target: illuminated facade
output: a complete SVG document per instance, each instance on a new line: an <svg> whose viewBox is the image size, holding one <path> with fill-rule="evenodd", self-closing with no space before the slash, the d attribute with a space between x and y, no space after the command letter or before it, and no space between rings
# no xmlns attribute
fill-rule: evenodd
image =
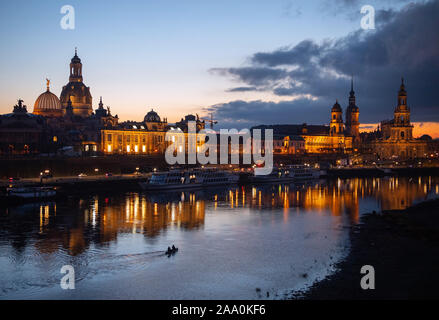
<svg viewBox="0 0 439 320"><path fill-rule="evenodd" d="M165 132L161 131L149 131L145 129L105 129L101 131L101 151L105 154L150 154L161 154L166 150L165 139Z"/></svg>
<svg viewBox="0 0 439 320"><path fill-rule="evenodd" d="M251 129L273 129L274 139L273 151L277 154L298 154L345 153L350 153L354 151L354 141L358 142L359 136L359 109L355 104L355 93L353 89L353 83L352 81L349 99L349 105L346 112L346 127L343 121L343 111L337 100L331 109L331 116L329 125L308 125L305 123L301 125L262 125Z"/></svg>
<svg viewBox="0 0 439 320"><path fill-rule="evenodd" d="M394 112L394 119L381 122L381 129L379 133L380 138L372 142L372 150L382 159L390 159L395 158L404 159L421 158L426 156L427 148L427 142L423 140L418 140L413 137L413 126L410 121L410 109L407 105L407 94L403 79L402 80L398 94L398 102Z"/></svg>

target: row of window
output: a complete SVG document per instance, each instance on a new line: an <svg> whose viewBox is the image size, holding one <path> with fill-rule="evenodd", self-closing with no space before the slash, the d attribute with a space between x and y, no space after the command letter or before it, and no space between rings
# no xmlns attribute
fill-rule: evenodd
<svg viewBox="0 0 439 320"><path fill-rule="evenodd" d="M130 135L112 134L107 134L107 141L112 143L113 139L113 135L116 136L116 140L117 140L119 144L122 144L123 138L124 135L126 143L134 142L135 143L139 143L140 139L142 143L146 143L146 138L148 138L144 135L143 134L139 140L139 135ZM163 137L161 136L152 136L154 144L155 143L159 143L163 142Z"/></svg>
<svg viewBox="0 0 439 320"><path fill-rule="evenodd" d="M132 153L130 152L138 153L140 152L145 153L147 152L147 148L146 145L138 146L140 145L133 145L135 146L127 145L125 149L126 150L118 149L117 151L115 148L114 150L112 145L108 144L106 150L108 153L117 152L123 152Z"/></svg>

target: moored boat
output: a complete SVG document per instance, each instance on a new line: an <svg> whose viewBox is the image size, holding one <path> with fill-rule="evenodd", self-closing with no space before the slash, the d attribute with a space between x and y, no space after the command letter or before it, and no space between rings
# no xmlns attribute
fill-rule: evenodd
<svg viewBox="0 0 439 320"><path fill-rule="evenodd" d="M297 181L312 180L320 178L324 174L318 169L303 165L292 165L290 166L274 167L271 173L267 175L255 175L249 179L253 183L283 183Z"/></svg>
<svg viewBox="0 0 439 320"><path fill-rule="evenodd" d="M209 168L210 169L196 169L184 171L185 170L171 170L167 172L154 172L149 180L140 182L139 184L143 190L167 190L182 189L199 188L213 186L225 185L237 183L239 178L239 175L226 171L213 169Z"/></svg>
<svg viewBox="0 0 439 320"><path fill-rule="evenodd" d="M318 179L323 175L321 171L318 169L303 165L294 165L287 167L287 169L289 171L289 175L292 179L296 181L303 180L311 180Z"/></svg>
<svg viewBox="0 0 439 320"><path fill-rule="evenodd" d="M52 187L33 186L35 187L11 187L6 189L6 193L7 197L13 197L25 199L30 199L47 198L56 196L56 189Z"/></svg>

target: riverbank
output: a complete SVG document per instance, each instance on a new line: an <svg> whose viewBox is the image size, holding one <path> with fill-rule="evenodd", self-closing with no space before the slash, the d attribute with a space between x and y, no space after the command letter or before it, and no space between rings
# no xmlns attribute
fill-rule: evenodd
<svg viewBox="0 0 439 320"><path fill-rule="evenodd" d="M438 289L439 285L439 200L427 201L404 210L395 210L369 214L363 217L361 224L353 227L350 233L351 241L351 250L346 259L336 265L338 272L316 284L304 294L295 298L313 300L332 299L439 299ZM360 270L363 265L372 265L375 270L375 290L361 290L360 281L364 275L360 274Z"/></svg>

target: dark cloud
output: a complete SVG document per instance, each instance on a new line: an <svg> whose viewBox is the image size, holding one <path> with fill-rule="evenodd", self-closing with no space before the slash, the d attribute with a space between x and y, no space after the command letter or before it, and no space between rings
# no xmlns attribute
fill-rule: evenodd
<svg viewBox="0 0 439 320"><path fill-rule="evenodd" d="M263 67L244 67L240 68L233 68L223 69L221 68L211 69L211 73L217 73L223 75L228 75L232 77L237 80L244 82L250 85L256 86L267 85L273 82L283 78L287 76L287 72L283 69L279 69Z"/></svg>
<svg viewBox="0 0 439 320"><path fill-rule="evenodd" d="M322 125L330 120L330 106L323 105L321 101L311 101L307 99L298 99L293 101L269 102L259 100L249 102L238 100L220 104L209 107L205 111L215 113L215 118L221 120L220 123L221 128L239 128L250 127L261 123L268 124L303 123L308 122L317 113L321 113L323 109L326 113Z"/></svg>
<svg viewBox="0 0 439 320"><path fill-rule="evenodd" d="M254 87L237 87L233 88L227 89L227 92L243 92L254 91L258 91L258 88Z"/></svg>
<svg viewBox="0 0 439 320"><path fill-rule="evenodd" d="M397 11L389 9L376 11L377 30L357 30L342 38L317 43L311 40L304 40L294 46L282 48L271 52L256 53L250 57L250 65L242 68L214 69L222 74L230 76L244 84L245 91L256 90L269 90L276 95L284 97L291 96L311 96L318 100L299 100L276 103L234 101L212 107L218 117L252 120L261 123L281 123L291 123L298 112L311 118L300 120L315 123L327 122L327 110L336 98L346 107L351 75L355 77L355 89L360 110L360 120L365 123L378 121L392 117L401 76L405 76L408 93L408 99L414 121L439 121L439 100L436 93L439 82L439 0L422 3L410 4ZM266 110L271 110L272 114L267 118ZM243 109L253 115L244 114Z"/></svg>
<svg viewBox="0 0 439 320"><path fill-rule="evenodd" d="M292 48L284 48L273 52L267 53L257 53L253 55L252 59L252 63L264 65L272 67L286 65L291 65L304 64L309 63L312 58L321 54L321 46L317 45L317 44L310 40L304 40Z"/></svg>

